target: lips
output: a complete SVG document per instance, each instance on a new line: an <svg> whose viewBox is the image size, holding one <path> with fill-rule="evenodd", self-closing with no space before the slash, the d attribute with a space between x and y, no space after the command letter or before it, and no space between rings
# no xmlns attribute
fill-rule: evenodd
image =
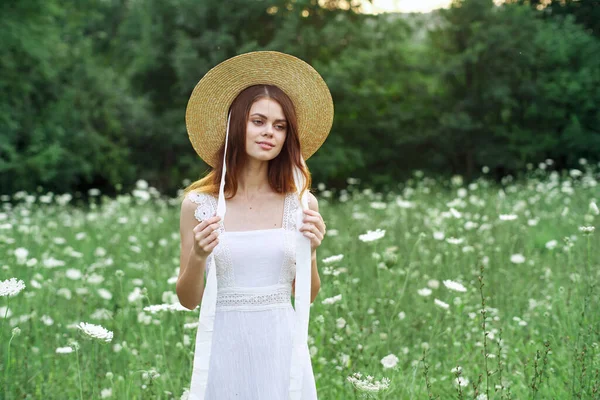
<svg viewBox="0 0 600 400"><path fill-rule="evenodd" d="M271 147L275 147L273 146L275 145L268 142L257 142L257 144L262 144L267 145Z"/></svg>

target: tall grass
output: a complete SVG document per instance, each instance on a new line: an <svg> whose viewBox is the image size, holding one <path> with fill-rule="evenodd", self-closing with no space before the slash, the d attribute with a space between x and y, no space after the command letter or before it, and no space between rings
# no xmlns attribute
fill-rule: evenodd
<svg viewBox="0 0 600 400"><path fill-rule="evenodd" d="M448 180L435 179L417 171L411 180L399 184L395 192L379 193L360 187L353 178L346 189L338 192L319 185L316 193L321 213L327 222L328 235L317 252L322 288L311 310L309 345L319 394L322 399L374 398L389 399L591 399L599 397L600 340L598 232L584 232L578 228L598 226L598 167L583 162L578 170L553 172L550 159L516 177L507 177L498 185L483 177L467 184L458 176ZM14 277L24 280L26 288L14 297L0 297L1 396L7 399L38 398L180 399L190 381L198 311L185 311L176 306L175 282L179 265L179 200L166 198L140 180L137 191L110 199L96 192L89 208L78 204L78 197L20 193L2 197L3 210L0 214L0 281ZM96 323L115 333L111 343L89 340L76 326L81 322ZM367 243L358 236L379 228L385 231L385 236ZM73 352L56 351L72 345ZM459 291L452 283L463 285L466 291ZM12 335L15 327L20 327L21 335Z"/></svg>

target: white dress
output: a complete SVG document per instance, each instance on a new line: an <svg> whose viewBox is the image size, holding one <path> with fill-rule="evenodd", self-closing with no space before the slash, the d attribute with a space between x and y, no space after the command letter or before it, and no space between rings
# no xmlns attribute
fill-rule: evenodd
<svg viewBox="0 0 600 400"><path fill-rule="evenodd" d="M292 283L295 276L295 243L293 239L296 228L295 211L300 205L292 192L285 196L282 228L227 232L221 219L219 230L219 242L207 260L207 267L216 263L217 293L216 307L205 396L205 400L287 400L290 383L290 368L293 335L297 322L291 300ZM308 346L304 345L302 353L304 364L301 400L317 400L316 388ZM192 192L187 196L197 204L196 218L202 220L216 215L217 199L209 194ZM189 399L200 398L201 385L195 384L193 375ZM196 351L194 359L195 367L201 355ZM192 374L198 373L196 367Z"/></svg>

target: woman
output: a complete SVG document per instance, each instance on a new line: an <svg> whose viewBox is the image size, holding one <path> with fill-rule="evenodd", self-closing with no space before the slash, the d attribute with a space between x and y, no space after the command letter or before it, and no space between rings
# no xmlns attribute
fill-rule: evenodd
<svg viewBox="0 0 600 400"><path fill-rule="evenodd" d="M318 398L307 344L309 307L321 287L315 252L325 236L325 224L318 210L317 199L308 191L311 181L305 162L322 144L328 135L333 119L333 104L327 85L312 67L298 58L280 52L263 51L243 54L225 61L209 71L194 89L186 110L186 126L194 149L213 169L207 176L186 188L182 203L180 225L182 242L177 294L182 305L192 310L201 303L200 317L189 398L213 400L242 399L292 399L311 400Z"/></svg>

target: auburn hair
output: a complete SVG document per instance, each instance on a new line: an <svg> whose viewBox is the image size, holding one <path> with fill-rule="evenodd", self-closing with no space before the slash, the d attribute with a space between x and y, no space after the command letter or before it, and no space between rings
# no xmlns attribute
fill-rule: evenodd
<svg viewBox="0 0 600 400"><path fill-rule="evenodd" d="M301 147L299 138L297 117L293 102L278 86L261 84L250 86L241 91L231 104L229 111L231 111L229 133L229 141L227 147L227 172L225 178L224 192L232 194L227 199L234 197L237 191L239 173L244 168L248 157L245 150L246 136L246 128L251 106L260 99L272 99L280 104L287 122L287 128L285 141L281 152L268 163L268 182L274 191L282 194L297 191L293 176L294 167L298 167L305 178L305 185L300 190L300 197L310 188L312 180L307 166L301 164ZM192 192L208 193L218 198L219 187L223 169L223 157L225 149L224 140L217 153L217 165L209 171L207 175L187 186L184 190L182 197Z"/></svg>

